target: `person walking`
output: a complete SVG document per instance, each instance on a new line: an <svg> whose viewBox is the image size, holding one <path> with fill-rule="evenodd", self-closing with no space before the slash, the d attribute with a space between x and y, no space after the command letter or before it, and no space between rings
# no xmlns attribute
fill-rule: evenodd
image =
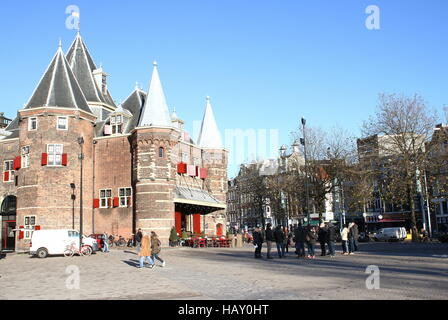
<svg viewBox="0 0 448 320"><path fill-rule="evenodd" d="M329 251L330 258L335 256L335 248L336 234L336 230L333 224L331 223L329 223L327 228L326 239Z"/></svg>
<svg viewBox="0 0 448 320"><path fill-rule="evenodd" d="M349 232L348 225L346 224L341 232L342 248L343 250L342 254L344 255L348 255L348 234Z"/></svg>
<svg viewBox="0 0 448 320"><path fill-rule="evenodd" d="M256 227L254 232L253 235L253 243L255 247L255 258L262 258L261 253L262 246L263 242L263 236L259 227Z"/></svg>
<svg viewBox="0 0 448 320"><path fill-rule="evenodd" d="M274 234L271 228L271 224L269 222L266 226L265 235L266 239L267 251L267 259L273 259L271 255L272 242L274 242L275 241Z"/></svg>
<svg viewBox="0 0 448 320"><path fill-rule="evenodd" d="M140 252L142 239L143 236L141 228L139 228L135 236L136 246L137 252Z"/></svg>
<svg viewBox="0 0 448 320"><path fill-rule="evenodd" d="M326 256L326 251L327 233L327 229L325 225L323 224L322 224L318 232L318 240L320 244L321 250L321 256Z"/></svg>
<svg viewBox="0 0 448 320"><path fill-rule="evenodd" d="M296 229L294 234L295 240L295 245L298 256L298 258L303 257L305 257L305 245L306 235L306 231L300 222L298 226Z"/></svg>
<svg viewBox="0 0 448 320"><path fill-rule="evenodd" d="M307 232L306 239L308 250L308 258L313 259L315 259L315 249L314 247L318 238L318 236L314 227L310 227L309 231Z"/></svg>
<svg viewBox="0 0 448 320"><path fill-rule="evenodd" d="M141 243L139 254L140 259L138 268L143 268L145 259L149 262L149 266L152 270L154 267L154 262L151 257L151 241L149 235L145 234L144 233Z"/></svg>
<svg viewBox="0 0 448 320"><path fill-rule="evenodd" d="M161 251L161 242L158 237L156 233L153 230L151 233L151 258L155 265L156 260L157 260L162 263L161 267L165 267L166 264L164 260L159 257L159 255Z"/></svg>
<svg viewBox="0 0 448 320"><path fill-rule="evenodd" d="M349 229L348 239L349 241L349 254L354 254L354 252L358 250L358 246L357 241L359 237L359 233L357 225L354 222L350 224Z"/></svg>
<svg viewBox="0 0 448 320"><path fill-rule="evenodd" d="M274 236L277 248L279 258L283 258L285 255L285 235L282 229L282 226L278 225L280 226L277 226L275 232L274 231Z"/></svg>
<svg viewBox="0 0 448 320"><path fill-rule="evenodd" d="M104 253L108 253L109 252L108 237L107 233L105 231L102 236L103 248L102 248Z"/></svg>

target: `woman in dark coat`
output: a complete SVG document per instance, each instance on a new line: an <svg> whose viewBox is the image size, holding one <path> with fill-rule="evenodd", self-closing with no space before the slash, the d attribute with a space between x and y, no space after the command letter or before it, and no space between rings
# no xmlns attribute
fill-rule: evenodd
<svg viewBox="0 0 448 320"><path fill-rule="evenodd" d="M153 231L151 233L151 257L154 262L157 260L162 263L162 267L165 267L165 261L159 257L159 253L161 252L161 242L158 238L157 234Z"/></svg>
<svg viewBox="0 0 448 320"><path fill-rule="evenodd" d="M308 248L308 258L313 259L315 258L315 249L314 247L317 241L318 237L318 236L314 227L311 227L306 236L306 240Z"/></svg>
<svg viewBox="0 0 448 320"><path fill-rule="evenodd" d="M321 226L319 229L318 234L318 240L320 244L321 248L321 256L326 256L326 249L327 233L327 229L325 226Z"/></svg>

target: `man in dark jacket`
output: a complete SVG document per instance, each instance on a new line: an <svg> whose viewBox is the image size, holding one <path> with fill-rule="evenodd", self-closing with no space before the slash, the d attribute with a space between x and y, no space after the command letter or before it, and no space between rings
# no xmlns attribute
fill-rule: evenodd
<svg viewBox="0 0 448 320"><path fill-rule="evenodd" d="M275 241L274 234L271 228L271 224L269 222L266 226L265 237L266 235L267 253L267 259L273 259L270 254L271 253L272 243L273 242Z"/></svg>
<svg viewBox="0 0 448 320"><path fill-rule="evenodd" d="M320 244L321 248L321 256L326 256L326 244L327 238L326 240L327 234L327 229L325 225L321 225L318 232L318 240Z"/></svg>
<svg viewBox="0 0 448 320"><path fill-rule="evenodd" d="M333 257L335 256L335 251L336 233L336 229L332 223L329 223L328 225L326 237L330 256Z"/></svg>
<svg viewBox="0 0 448 320"><path fill-rule="evenodd" d="M299 259L301 257L305 257L305 248L306 234L307 232L300 223L296 229L294 234L296 246L296 248L298 255Z"/></svg>
<svg viewBox="0 0 448 320"><path fill-rule="evenodd" d="M359 237L359 233L357 225L353 222L349 228L349 233L348 237L349 241L349 253L352 254L353 254L353 252L358 250L358 244L357 242Z"/></svg>
<svg viewBox="0 0 448 320"><path fill-rule="evenodd" d="M141 244L141 243L143 236L141 229L139 227L137 234L136 232L135 239L137 248L137 252L140 252Z"/></svg>
<svg viewBox="0 0 448 320"><path fill-rule="evenodd" d="M277 226L275 232L274 231L274 236L277 247L279 258L283 258L285 254L285 234L283 233L282 226Z"/></svg>
<svg viewBox="0 0 448 320"><path fill-rule="evenodd" d="M262 246L264 239L263 241L263 236L259 227L256 227L254 232L253 235L253 243L255 247L255 258L262 258L261 253Z"/></svg>

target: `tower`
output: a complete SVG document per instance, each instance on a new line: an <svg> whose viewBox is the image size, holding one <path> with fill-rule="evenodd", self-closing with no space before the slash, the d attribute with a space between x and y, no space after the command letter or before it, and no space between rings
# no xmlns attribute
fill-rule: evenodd
<svg viewBox="0 0 448 320"><path fill-rule="evenodd" d="M224 149L221 136L215 118L211 103L210 97L207 97L205 110L198 139L198 144L202 149L202 158L205 168L207 169L208 175L207 187L209 192L218 200L223 203L226 203L226 197L228 186L227 179L228 152ZM206 224L214 226L215 231L220 224L223 228L226 220L225 216L226 214L225 210L220 210L206 217Z"/></svg>
<svg viewBox="0 0 448 320"><path fill-rule="evenodd" d="M170 230L174 223L174 208L173 195L176 178L176 167L173 158L173 150L180 137L180 131L173 126L160 79L156 62L153 62L153 72L146 100L143 106L138 124L131 137L133 154L133 181L135 192L135 228L141 228L144 232L155 231L164 245L168 243Z"/></svg>
<svg viewBox="0 0 448 320"><path fill-rule="evenodd" d="M82 137L85 142L83 146L84 161L83 180L89 181L88 177L92 177L92 152L93 128L96 118L92 113L78 82L59 44L59 48L24 109L19 111L19 155L13 163L16 170L15 181L17 188L17 227L39 226L46 229L59 229L72 228L75 220L75 229L79 229L80 187L80 163L79 156L82 151L77 139ZM88 182L83 184L83 208L91 207L91 200L92 186ZM26 231L22 237L20 235L16 246L19 251L27 248L30 240ZM88 230L91 224L90 216L84 215L84 226ZM76 186L75 190L76 200L72 202L72 182Z"/></svg>

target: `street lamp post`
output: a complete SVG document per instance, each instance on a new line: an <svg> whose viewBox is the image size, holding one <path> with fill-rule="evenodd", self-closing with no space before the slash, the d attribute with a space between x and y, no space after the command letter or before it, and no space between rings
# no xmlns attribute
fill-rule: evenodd
<svg viewBox="0 0 448 320"><path fill-rule="evenodd" d="M306 179L305 178L306 197L306 201L307 221L308 225L310 225L310 221L309 202L309 195L308 176L307 160L306 141L306 133L305 129L306 125L306 119L302 117L301 121L303 132L303 138L299 139L304 148L305 171Z"/></svg>
<svg viewBox="0 0 448 320"><path fill-rule="evenodd" d="M71 194L72 204L72 229L75 229L75 202L76 198L75 191L75 183L71 183L70 186L72 190L72 196Z"/></svg>
<svg viewBox="0 0 448 320"><path fill-rule="evenodd" d="M80 166L80 232L79 234L80 246L79 250L81 250L82 245L83 225L83 158L84 160L83 147L84 141L83 137L79 137L78 140L78 145L79 143L81 149L81 153L79 154Z"/></svg>

